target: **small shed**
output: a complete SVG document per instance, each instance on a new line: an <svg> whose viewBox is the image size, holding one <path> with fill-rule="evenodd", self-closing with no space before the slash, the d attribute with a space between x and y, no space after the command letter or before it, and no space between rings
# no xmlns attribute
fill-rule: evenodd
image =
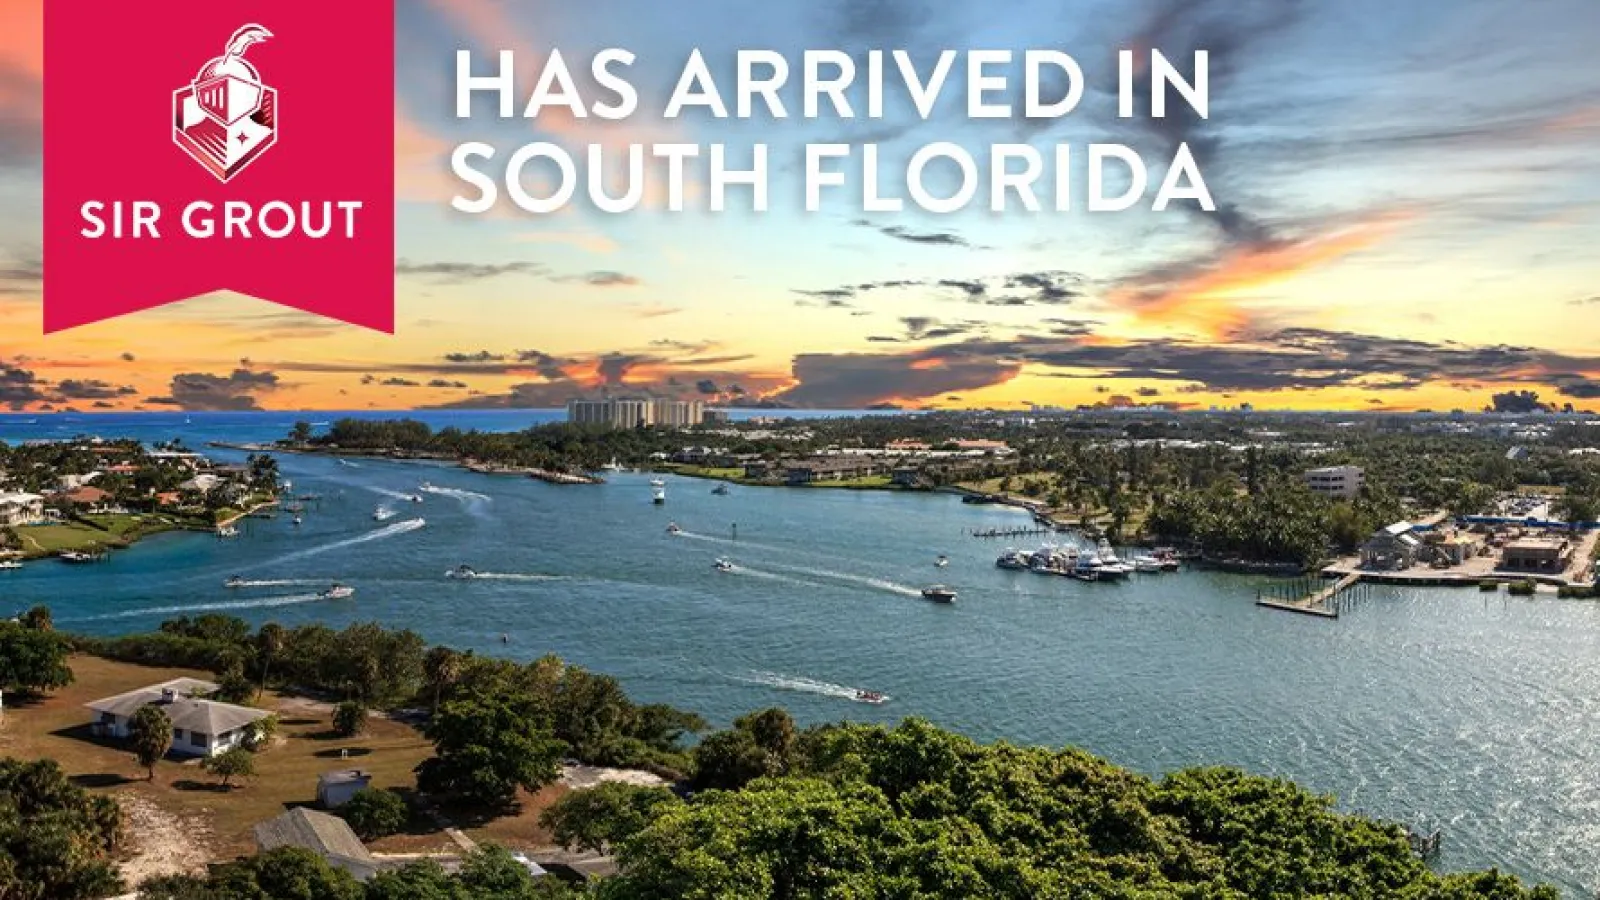
<svg viewBox="0 0 1600 900"><path fill-rule="evenodd" d="M328 772L320 775L318 781L317 796L319 804L324 808L331 809L344 805L359 791L370 786L371 777L369 773L358 769L350 769Z"/></svg>

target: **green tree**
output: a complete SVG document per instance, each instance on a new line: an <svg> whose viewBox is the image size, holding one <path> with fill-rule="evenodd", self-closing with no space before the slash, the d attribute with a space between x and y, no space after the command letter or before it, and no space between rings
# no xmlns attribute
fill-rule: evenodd
<svg viewBox="0 0 1600 900"><path fill-rule="evenodd" d="M334 732L341 737L353 737L363 732L366 726L368 711L364 705L354 700L350 700L341 703L335 708L332 720Z"/></svg>
<svg viewBox="0 0 1600 900"><path fill-rule="evenodd" d="M362 839L371 840L394 834L404 827L409 817L409 809L403 798L393 791L366 788L356 792L346 803L336 809L337 814L344 819Z"/></svg>
<svg viewBox="0 0 1600 900"><path fill-rule="evenodd" d="M16 622L0 622L0 689L28 693L36 693L66 686L72 682L73 676L67 661L71 646L65 636L50 630L32 627Z"/></svg>
<svg viewBox="0 0 1600 900"><path fill-rule="evenodd" d="M644 830L661 812L663 807L681 802L669 789L658 787L645 787L618 782L605 782L593 787L569 792L541 814L541 824L549 829L557 842L568 848L603 852Z"/></svg>
<svg viewBox="0 0 1600 900"><path fill-rule="evenodd" d="M272 663L284 650L285 632L281 625L269 621L261 626L256 637L257 654L261 666L259 683L256 692L257 698L266 689Z"/></svg>
<svg viewBox="0 0 1600 900"><path fill-rule="evenodd" d="M140 888L140 900L365 900L362 884L347 872L333 867L321 856L310 850L297 847L284 847L214 866L205 877L173 876L146 881Z"/></svg>
<svg viewBox="0 0 1600 900"><path fill-rule="evenodd" d="M168 716L158 705L147 705L137 710L131 718L128 727L129 744L139 764L147 770L147 780L153 780L154 768L171 748L173 737L173 728Z"/></svg>
<svg viewBox="0 0 1600 900"><path fill-rule="evenodd" d="M17 900L84 900L116 894L123 888L112 858L119 849L124 835L120 808L112 798L92 795L71 781L55 761L0 758L0 897Z"/></svg>
<svg viewBox="0 0 1600 900"><path fill-rule="evenodd" d="M38 631L53 631L53 617L50 608L44 605L36 605L25 612L19 619L20 624L27 628Z"/></svg>
<svg viewBox="0 0 1600 900"><path fill-rule="evenodd" d="M444 703L423 731L434 742L437 756L421 762L416 770L419 790L493 808L504 808L514 803L518 787L533 792L559 776L559 761L565 748L542 724L537 707L526 695L508 694L473 696Z"/></svg>
<svg viewBox="0 0 1600 900"><path fill-rule="evenodd" d="M437 713L444 690L455 684L461 676L463 667L461 654L449 647L437 646L430 649L424 658L424 668L425 678L432 691L432 700L431 711Z"/></svg>
<svg viewBox="0 0 1600 900"><path fill-rule="evenodd" d="M209 773L220 778L220 783L225 789L229 787L231 779L237 777L250 777L256 775L254 754L243 747L235 747L221 753L202 760L201 767Z"/></svg>

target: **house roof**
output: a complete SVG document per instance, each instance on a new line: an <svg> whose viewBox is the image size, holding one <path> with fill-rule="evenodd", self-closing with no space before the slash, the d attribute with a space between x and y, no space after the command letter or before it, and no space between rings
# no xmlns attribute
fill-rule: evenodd
<svg viewBox="0 0 1600 900"><path fill-rule="evenodd" d="M310 850L347 869L365 869L369 874L378 867L378 863L344 820L338 817L304 807L296 807L272 819L256 824L253 829L255 839L260 849L266 851L284 847L298 847Z"/></svg>
<svg viewBox="0 0 1600 900"><path fill-rule="evenodd" d="M0 504L17 504L22 505L29 504L40 501L44 499L41 495L36 494L19 492L20 493L0 493Z"/></svg>
<svg viewBox="0 0 1600 900"><path fill-rule="evenodd" d="M358 769L341 770L324 773L319 776L319 784L326 785L331 785L353 783L367 783L371 777L369 773Z"/></svg>
<svg viewBox="0 0 1600 900"><path fill-rule="evenodd" d="M103 502L112 496L108 491L92 486L83 486L63 494L66 499L74 503L93 504Z"/></svg>
<svg viewBox="0 0 1600 900"><path fill-rule="evenodd" d="M144 706L159 705L167 715L174 728L215 736L246 726L269 716L268 711L207 700L195 699L193 695L217 690L217 685L194 678L181 678L88 703L86 708L128 719ZM166 691L172 691L173 699L167 699Z"/></svg>

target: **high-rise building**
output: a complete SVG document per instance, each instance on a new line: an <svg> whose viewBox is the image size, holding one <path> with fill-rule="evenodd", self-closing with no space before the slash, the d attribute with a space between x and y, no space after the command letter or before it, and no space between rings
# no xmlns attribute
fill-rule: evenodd
<svg viewBox="0 0 1600 900"><path fill-rule="evenodd" d="M599 400L570 400L567 409L569 422L575 424L598 425L611 428L635 428L654 425L669 428L685 428L700 424L704 413L702 400L678 400L659 398L634 398L628 399L608 398Z"/></svg>
<svg viewBox="0 0 1600 900"><path fill-rule="evenodd" d="M1361 467L1346 465L1311 469L1304 473L1305 484L1313 491L1327 497L1352 499L1360 495L1364 482L1364 472Z"/></svg>

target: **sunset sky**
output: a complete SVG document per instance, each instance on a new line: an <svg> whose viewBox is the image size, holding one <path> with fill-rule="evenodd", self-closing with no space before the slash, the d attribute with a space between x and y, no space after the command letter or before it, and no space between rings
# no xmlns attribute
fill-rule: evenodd
<svg viewBox="0 0 1600 900"><path fill-rule="evenodd" d="M397 0L397 334L385 336L240 296L212 296L45 337L41 330L40 147L43 0L3 0L0 4L0 409L187 409L559 406L572 396L644 392L824 408L1073 405L1122 394L1142 402L1348 409L1483 408L1494 391L1532 389L1553 403L1600 407L1600 18L1593 0L1344 0L1051 0L966 4L936 0L841 0L755 4L733 0L586 0ZM658 112L693 47L731 84L734 50L903 49L928 62L943 48L1061 48L1083 63L1090 87L1078 112L1054 123L966 119L961 78L927 122L892 91L884 120L721 122L700 113L665 122ZM1070 144L1126 142L1156 163L1186 140L1205 171L1218 211L1042 212L863 215L840 190L820 213L804 213L800 147L815 141L878 142L891 185L912 149L928 142ZM692 212L651 209L612 217L581 205L541 219L504 204L481 218L451 211L450 149L466 140L486 140L506 152L533 139L572 147L666 141L773 145L773 211L708 213L697 189ZM632 49L643 109L630 120L454 118L454 51L514 50L529 86L551 48L580 63L611 45ZM1122 121L1115 116L1115 51L1150 46L1183 58L1196 48L1212 52L1210 120ZM270 2L224 0L265 22ZM142 52L105 40L108 53Z"/></svg>

